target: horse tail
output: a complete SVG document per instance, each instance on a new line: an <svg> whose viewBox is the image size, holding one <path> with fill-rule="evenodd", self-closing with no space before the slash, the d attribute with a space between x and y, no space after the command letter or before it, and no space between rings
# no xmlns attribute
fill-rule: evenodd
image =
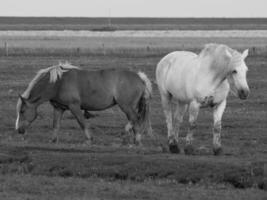
<svg viewBox="0 0 267 200"><path fill-rule="evenodd" d="M138 72L139 77L140 77L145 84L145 97L146 99L150 99L152 96L152 84L148 77L147 77L145 73L141 72Z"/></svg>
<svg viewBox="0 0 267 200"><path fill-rule="evenodd" d="M150 102L152 95L152 86L151 82L148 78L145 73L141 72L138 72L138 74L141 79L145 85L145 89L139 101L138 110L139 117L138 118L139 123L141 127L142 132L144 132L146 129L149 135L151 133L148 131L152 131L150 121Z"/></svg>

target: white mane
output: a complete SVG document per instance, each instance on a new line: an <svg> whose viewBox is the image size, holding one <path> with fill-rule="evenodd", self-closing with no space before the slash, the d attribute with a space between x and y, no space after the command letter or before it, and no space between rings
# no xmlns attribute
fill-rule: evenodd
<svg viewBox="0 0 267 200"><path fill-rule="evenodd" d="M216 62L215 66L226 66L223 64L226 60L221 56L226 54L225 53L227 50L232 56L231 60L230 61L231 65L229 65L229 67L238 66L243 61L242 54L235 50L231 48L226 45L213 43L209 43L211 44L206 44L202 51L200 52L199 56L203 57L208 56L215 58Z"/></svg>
<svg viewBox="0 0 267 200"><path fill-rule="evenodd" d="M67 62L63 63L60 62L58 65L56 65L43 69L39 70L34 78L32 79L27 88L22 95L22 97L27 98L25 99L29 98L30 93L35 84L46 74L49 72L50 74L50 80L48 80L52 83L56 83L55 82L62 77L63 73L68 71L71 69L80 69L79 67L71 65L71 64ZM17 113L18 119L17 117L16 125L17 127L19 116L19 112L21 108L21 104L22 104L21 100L19 97L17 104Z"/></svg>
<svg viewBox="0 0 267 200"><path fill-rule="evenodd" d="M62 77L63 73L68 71L71 69L80 69L79 67L71 65L71 64L67 62L65 63L61 63L61 62L57 65L56 65L43 69L39 70L36 75L29 84L27 88L22 95L22 97L27 98L28 98L31 91L34 86L45 74L49 72L50 74L50 83L54 83L59 79Z"/></svg>

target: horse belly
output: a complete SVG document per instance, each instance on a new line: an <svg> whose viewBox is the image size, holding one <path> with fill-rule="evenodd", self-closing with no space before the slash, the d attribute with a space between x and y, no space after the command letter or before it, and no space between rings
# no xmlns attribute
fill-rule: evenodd
<svg viewBox="0 0 267 200"><path fill-rule="evenodd" d="M193 98L193 95L184 88L177 88L173 91L171 90L170 92L173 98L178 101L182 102L187 103L191 102Z"/></svg>
<svg viewBox="0 0 267 200"><path fill-rule="evenodd" d="M192 80L190 77L191 74L186 72L185 71L183 67L181 67L173 70L173 72L169 74L169 76L166 82L166 87L167 85L168 90L174 98L182 102L189 102L192 100L193 96L192 84Z"/></svg>
<svg viewBox="0 0 267 200"><path fill-rule="evenodd" d="M81 103L82 110L83 109L90 110L92 111L103 110L113 106L114 104L115 106L115 102L113 97L114 96L100 91L93 91L89 93L86 93L88 94L82 96Z"/></svg>

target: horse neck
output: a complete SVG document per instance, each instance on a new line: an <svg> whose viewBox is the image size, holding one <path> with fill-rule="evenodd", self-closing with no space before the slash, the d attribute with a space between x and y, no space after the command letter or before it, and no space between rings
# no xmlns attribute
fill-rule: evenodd
<svg viewBox="0 0 267 200"><path fill-rule="evenodd" d="M226 62L220 58L207 57L200 61L199 74L205 79L208 84L215 87L215 88L219 86L225 79L228 73L229 69L229 63Z"/></svg>
<svg viewBox="0 0 267 200"><path fill-rule="evenodd" d="M37 107L41 104L49 100L53 97L55 87L55 83L50 83L49 80L49 76L41 79L35 84L30 92L29 97L28 99L30 103L31 103Z"/></svg>

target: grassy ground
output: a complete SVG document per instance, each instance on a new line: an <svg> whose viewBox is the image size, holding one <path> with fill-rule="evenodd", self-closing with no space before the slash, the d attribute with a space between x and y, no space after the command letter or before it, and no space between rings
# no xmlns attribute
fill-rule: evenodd
<svg viewBox="0 0 267 200"><path fill-rule="evenodd" d="M109 181L104 179L94 178L83 179L77 178L63 178L57 177L35 176L28 175L24 176L18 175L5 176L0 176L0 181L6 184L0 185L0 198L3 199L9 200L18 198L22 200L41 199L39 200L48 199L52 200L63 199L75 199L79 200L92 199L98 200L102 199L113 200L137 199L135 200L145 199L158 200L173 199L177 200L192 199L204 200L233 199L247 199L264 200L266 193L255 189L235 189L228 185L187 185L179 184L167 180L157 181L149 180L145 182L119 181Z"/></svg>
<svg viewBox="0 0 267 200"><path fill-rule="evenodd" d="M229 45L234 48L241 49L250 48L250 55L262 55L267 53L267 39L258 37L252 38L206 38L192 37L194 38L185 38L177 37L173 38L151 37L141 37L137 38L125 37L62 37L51 36L43 37L28 37L0 36L0 56L8 54L10 56L30 56L34 55L41 56L64 56L68 57L69 55L76 56L108 55L115 55L121 57L127 56L132 57L149 56L160 57L171 51L178 50L187 50L198 51L203 48L204 45L208 43L223 43ZM8 53L5 48L5 43L8 43Z"/></svg>
<svg viewBox="0 0 267 200"><path fill-rule="evenodd" d="M267 140L266 129L267 106L266 79L266 69L267 58L262 54L250 56L247 61L249 69L248 76L248 81L251 88L251 94L248 100L242 101L230 95L227 108L223 118L223 130L222 141L224 149L224 155L219 157L213 157L211 150L212 137L211 133L212 115L209 109L201 111L198 122L198 127L194 142L195 148L206 149L195 156L175 155L162 152L157 143L145 135L144 139L145 149L129 148L125 146L121 147L123 129L126 122L125 116L117 107L96 113L100 116L90 120L94 133L94 147L88 147L83 145L85 138L71 114L67 112L63 120L59 144L48 144L51 137L52 109L47 103L39 108L40 117L34 122L24 139L14 131L15 109L18 94L23 92L37 70L55 64L60 60L67 60L86 69L98 69L118 67L144 71L154 83L155 79L154 72L157 63L166 51L172 49L167 46L150 54L146 49L142 52L137 48L127 52L114 48L112 52L100 53L71 54L63 48L66 54L54 55L52 49L47 47L48 54L34 54L36 48L32 47L32 52L13 56L0 56L0 63L0 175L0 199L33 199L37 197L42 199L101 199L264 199L267 193L260 189L266 189ZM159 137L162 143L166 144L166 126L156 85L153 84L154 93L152 103L152 124L154 131ZM182 128L180 146L184 146L184 138L187 130L186 121ZM238 44L242 48L249 47L254 42L248 41L246 46L241 46L245 40L233 40L233 44ZM196 50L200 48L193 41L192 48Z"/></svg>
<svg viewBox="0 0 267 200"><path fill-rule="evenodd" d="M2 48L4 48L4 43L7 42L10 48L29 48L36 49L40 48L45 49L71 49L80 48L81 50L86 49L90 49L94 50L100 48L112 49L117 50L122 48L135 50L138 48L166 48L173 48L177 49L186 48L184 49L193 48L198 48L203 47L204 44L209 43L224 43L231 46L235 48L254 47L267 47L267 39L258 37L250 38L233 38L229 37L227 38L213 37L209 38L195 37L165 37L167 38L159 37L140 37L136 38L132 37L67 37L47 36L45 37L29 36L23 36L19 37L13 36L0 36L0 44L2 44Z"/></svg>
<svg viewBox="0 0 267 200"><path fill-rule="evenodd" d="M196 31L177 32L179 33L169 32L171 34L167 37L163 36L169 34L162 31L145 33L141 31L134 37L131 31L126 33L122 31L115 35L107 35L103 36L101 32L95 32L93 36L89 36L84 32L80 34L74 31L70 32L54 32L46 31L41 33L37 32L36 33L27 31L16 32L15 36L12 32L7 32L3 31L0 36L0 55L19 55L24 56L28 55L51 56L65 56L74 55L78 56L87 55L109 55L113 54L117 55L130 57L135 56L149 56L153 55L159 57L171 51L178 50L188 50L199 51L206 43L224 43L234 48L241 49L250 48L250 55L262 55L267 53L267 40L263 32L256 31L254 36L250 31L249 38L246 34L247 31L239 31L233 33L216 31L214 33L202 31L196 34ZM205 35L209 35L211 37L205 37ZM235 37L230 34L235 34Z"/></svg>

